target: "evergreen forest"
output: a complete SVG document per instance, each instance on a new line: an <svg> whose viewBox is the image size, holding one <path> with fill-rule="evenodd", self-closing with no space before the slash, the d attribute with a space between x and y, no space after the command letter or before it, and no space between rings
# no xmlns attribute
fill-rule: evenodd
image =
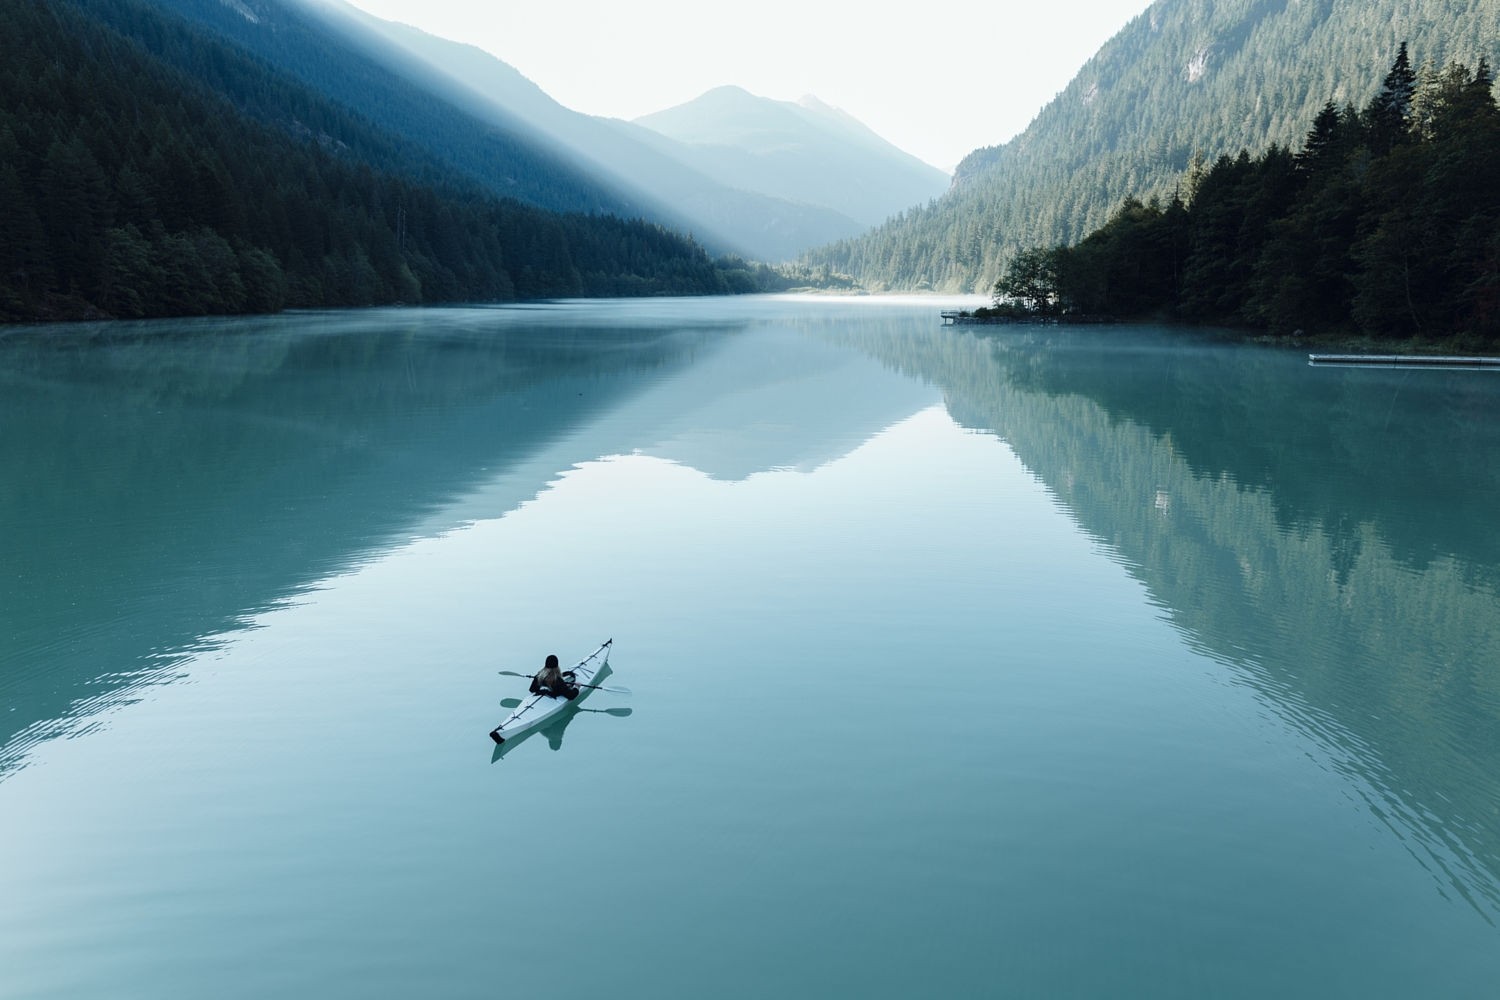
<svg viewBox="0 0 1500 1000"><path fill-rule="evenodd" d="M908 209L867 234L812 251L804 259L852 276L868 289L987 292L1021 248L1076 242L1106 223L1127 197L1169 201L1197 162L1245 147L1254 155L1274 144L1294 148L1324 104L1365 106L1402 40L1432 66L1500 60L1500 0L1155 0L1098 51L1022 133L1001 144L976 150L958 165L951 190L935 201ZM953 58L1004 58L992 46L981 51L955 46ZM980 117L986 100L1003 100L999 95L968 95Z"/></svg>
<svg viewBox="0 0 1500 1000"><path fill-rule="evenodd" d="M263 312L284 308L500 300L564 296L722 293L758 289L778 275L737 261L714 261L696 242L648 222L599 213L557 212L494 195L439 164L413 171L409 151L352 112L305 90L256 59L136 0L17 0L0 6L0 321ZM225 96L226 82L267 109L253 118ZM171 51L198 69L190 74L155 53Z"/></svg>
<svg viewBox="0 0 1500 1000"><path fill-rule="evenodd" d="M1249 325L1280 333L1358 334L1377 338L1451 344L1500 340L1500 144L1500 114L1487 61L1472 70L1459 62L1417 73L1403 44L1376 94L1364 108L1326 104L1311 124L1300 151L1274 144L1260 155L1225 155L1189 175L1185 195L1168 201L1128 199L1106 224L1073 246L1029 248L1015 255L996 287L998 308L1040 313L1127 317L1163 316L1201 323Z"/></svg>

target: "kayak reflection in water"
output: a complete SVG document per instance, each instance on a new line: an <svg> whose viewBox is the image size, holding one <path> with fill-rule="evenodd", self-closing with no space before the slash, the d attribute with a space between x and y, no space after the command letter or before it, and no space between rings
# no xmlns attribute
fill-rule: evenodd
<svg viewBox="0 0 1500 1000"><path fill-rule="evenodd" d="M562 672L559 668L559 661L557 655L548 655L543 668L531 680L529 689L532 694L543 694L553 697L563 697L569 700L576 698L579 692L573 671Z"/></svg>
<svg viewBox="0 0 1500 1000"><path fill-rule="evenodd" d="M539 735L546 740L550 750L557 751L561 748L565 731L577 716L577 712L563 711L556 719L539 728L526 731L520 735L495 746L491 758L491 763L496 763L534 735ZM589 712L588 708L582 708L581 712Z"/></svg>

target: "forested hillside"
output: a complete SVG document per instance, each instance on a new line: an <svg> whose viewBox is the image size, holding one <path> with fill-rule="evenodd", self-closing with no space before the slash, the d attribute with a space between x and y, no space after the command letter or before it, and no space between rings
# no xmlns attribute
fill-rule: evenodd
<svg viewBox="0 0 1500 1000"><path fill-rule="evenodd" d="M808 261L854 275L869 287L987 291L1019 248L1072 242L1104 224L1127 197L1171 199L1197 156L1210 163L1223 154L1299 145L1309 123L1327 101L1363 107L1380 83L1369 67L1387 65L1402 40L1435 67L1458 61L1473 67L1485 56L1494 65L1500 55L1500 0L1158 0L1101 49L1022 134L1001 146L977 150L960 163L952 190L934 203L910 210L872 233L813 252Z"/></svg>
<svg viewBox="0 0 1500 1000"><path fill-rule="evenodd" d="M1128 201L1109 223L1075 246L1024 250L1013 258L997 289L1029 310L1125 316L1166 315L1200 322L1250 324L1282 333L1357 332L1383 338L1415 338L1441 344L1500 340L1500 114L1487 61L1472 70L1458 62L1417 76L1403 45L1369 105L1359 110L1327 104L1312 122L1300 151L1274 145L1257 157L1226 155L1190 180L1188 202Z"/></svg>
<svg viewBox="0 0 1500 1000"><path fill-rule="evenodd" d="M603 183L635 213L682 232L689 232L713 252L742 254L760 260L785 261L813 246L857 234L869 226L850 217L824 199L787 197L758 183L742 184L700 164L680 144L633 123L582 114L561 106L513 68L483 50L372 16L338 0L315 0L304 8L320 29L308 37L348 48L361 57L365 71L382 70L386 76L422 92L427 113L461 113L471 124L500 129L508 135L525 136ZM289 49L280 33L226 14L218 0L164 0L279 64L302 74L308 59ZM446 159L455 153L446 140L437 140L423 121L390 120L390 128ZM293 17L298 25L308 20L292 0L237 0L237 4L269 18ZM842 161L825 160L819 167L828 176L843 176ZM880 220L920 199L888 201ZM321 72L305 77L319 90L331 84ZM344 98L336 87L336 98L367 104L369 97Z"/></svg>
<svg viewBox="0 0 1500 1000"><path fill-rule="evenodd" d="M545 296L715 292L747 287L745 272L728 273L692 242L645 222L577 213L558 214L494 196L430 160L416 178L393 170L418 155L350 112L335 107L240 52L134 0L14 0L0 6L0 320L177 315L275 310L283 307L510 299ZM232 91L261 110L253 121L215 87Z"/></svg>
<svg viewBox="0 0 1500 1000"><path fill-rule="evenodd" d="M186 31L143 30L136 9L98 0L71 0L91 15L138 40L155 57L210 86L248 115L277 126L283 122L291 107L304 124L348 144L363 143L357 150L359 157L394 172L437 169L444 174L459 174L495 194L556 211L605 212L631 216L643 214L643 206L540 144L519 121L478 118L404 75L399 65L381 63L315 16L320 8L304 8L293 0L150 0L161 13L182 19ZM375 152L364 138L345 137L352 108L366 130L377 130L385 145ZM230 71L214 53L225 50L225 43L240 56L233 65L255 64L257 69Z"/></svg>

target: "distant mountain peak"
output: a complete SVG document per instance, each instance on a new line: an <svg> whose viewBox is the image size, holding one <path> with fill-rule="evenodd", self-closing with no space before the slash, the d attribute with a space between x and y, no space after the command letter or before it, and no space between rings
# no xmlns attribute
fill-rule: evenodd
<svg viewBox="0 0 1500 1000"><path fill-rule="evenodd" d="M948 187L948 175L891 144L848 113L808 94L795 102L759 97L739 86L727 85L711 89L691 101L635 119L634 123L678 143L689 163L735 187L770 195L798 203L827 205L864 225L875 225L904 209L936 197Z"/></svg>
<svg viewBox="0 0 1500 1000"><path fill-rule="evenodd" d="M860 145L908 157L853 116L809 93L794 102L761 97L737 85L725 85L713 88L690 101L634 119L635 123L680 142L691 144L724 145L753 149L758 145L780 146L826 142L835 136L840 143L856 142ZM836 126L836 133L829 130L830 125Z"/></svg>

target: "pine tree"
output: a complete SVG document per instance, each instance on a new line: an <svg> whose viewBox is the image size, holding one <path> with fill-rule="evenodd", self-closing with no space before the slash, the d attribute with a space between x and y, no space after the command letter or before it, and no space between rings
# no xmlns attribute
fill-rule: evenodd
<svg viewBox="0 0 1500 1000"><path fill-rule="evenodd" d="M1330 99L1320 111L1305 139L1303 150L1296 155L1296 164L1298 171L1308 175L1320 174L1341 162L1346 148L1344 121L1336 104Z"/></svg>
<svg viewBox="0 0 1500 1000"><path fill-rule="evenodd" d="M1391 68L1384 79L1380 90L1367 107L1365 117L1371 149L1377 155L1383 154L1408 138L1412 104L1416 91L1417 79L1409 60L1407 43L1403 41Z"/></svg>

